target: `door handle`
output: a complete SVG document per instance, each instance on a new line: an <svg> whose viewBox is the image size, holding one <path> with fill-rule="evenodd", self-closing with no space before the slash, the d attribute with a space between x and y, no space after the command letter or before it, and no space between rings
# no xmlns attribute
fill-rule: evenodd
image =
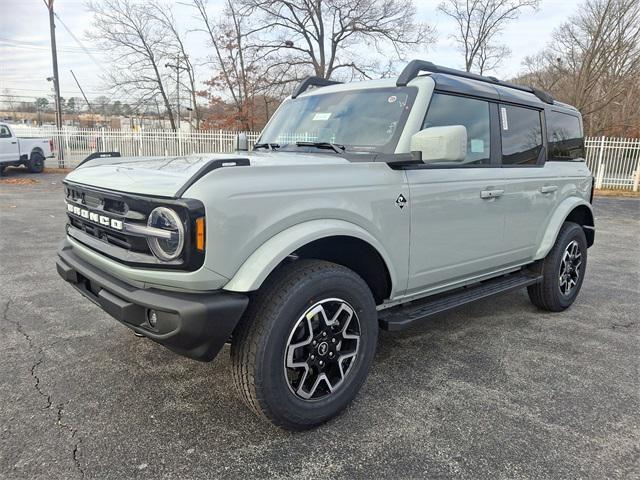
<svg viewBox="0 0 640 480"><path fill-rule="evenodd" d="M544 186L540 187L539 191L544 194L552 193L556 191L559 188L555 185L546 185L548 186Z"/></svg>
<svg viewBox="0 0 640 480"><path fill-rule="evenodd" d="M17 141L12 141L11 144L17 144Z"/></svg>
<svg viewBox="0 0 640 480"><path fill-rule="evenodd" d="M504 190L502 189L491 189L489 190L482 190L480 193L480 197L484 199L488 199L495 198L502 196L504 194Z"/></svg>

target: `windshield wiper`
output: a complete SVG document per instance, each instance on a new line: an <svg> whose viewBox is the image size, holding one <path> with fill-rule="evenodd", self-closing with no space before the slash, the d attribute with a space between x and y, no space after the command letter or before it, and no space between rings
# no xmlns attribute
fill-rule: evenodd
<svg viewBox="0 0 640 480"><path fill-rule="evenodd" d="M274 150L280 148L280 145L277 143L255 143L253 149L256 150L254 149L266 148L270 150Z"/></svg>
<svg viewBox="0 0 640 480"><path fill-rule="evenodd" d="M344 145L337 144L329 142L317 142L301 141L296 142L296 146L303 147L314 147L324 149L331 149L338 153L343 153L345 149Z"/></svg>

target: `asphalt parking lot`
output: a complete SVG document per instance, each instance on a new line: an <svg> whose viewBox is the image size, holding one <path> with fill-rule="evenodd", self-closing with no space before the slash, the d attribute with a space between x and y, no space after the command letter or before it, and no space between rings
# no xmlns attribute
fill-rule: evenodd
<svg viewBox="0 0 640 480"><path fill-rule="evenodd" d="M559 315L539 312L529 303L525 290L468 306L401 333L382 333L372 374L355 402L341 417L314 431L292 434L260 421L243 406L233 389L227 346L215 361L207 365L179 357L147 340L138 338L59 279L54 262L56 249L64 234L65 215L60 174L28 175L11 171L10 177L36 179L31 185L0 184L0 478L284 478L595 478L640 478L640 198L596 198L597 243L589 252L588 274L575 306Z"/></svg>

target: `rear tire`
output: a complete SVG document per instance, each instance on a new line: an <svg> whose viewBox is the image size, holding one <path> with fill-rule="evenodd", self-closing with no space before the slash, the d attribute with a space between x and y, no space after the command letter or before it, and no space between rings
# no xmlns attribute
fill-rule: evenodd
<svg viewBox="0 0 640 480"><path fill-rule="evenodd" d="M304 430L320 425L340 413L354 398L364 382L374 357L378 332L377 314L372 294L364 280L352 271L340 265L318 260L300 260L280 267L251 298L248 309L233 334L231 353L234 382L243 400L258 416L288 430Z"/></svg>
<svg viewBox="0 0 640 480"><path fill-rule="evenodd" d="M44 168L45 158L41 153L37 152L33 152L27 164L28 171L31 173L39 173L43 172Z"/></svg>
<svg viewBox="0 0 640 480"><path fill-rule="evenodd" d="M584 231L580 225L572 222L566 222L562 226L553 247L541 264L542 282L528 287L529 298L534 305L544 310L555 312L563 311L573 304L579 292L584 279L587 265L587 244Z"/></svg>

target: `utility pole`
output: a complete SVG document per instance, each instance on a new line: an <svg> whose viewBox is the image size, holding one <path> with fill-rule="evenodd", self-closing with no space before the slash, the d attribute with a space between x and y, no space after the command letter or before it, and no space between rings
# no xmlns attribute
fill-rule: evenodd
<svg viewBox="0 0 640 480"><path fill-rule="evenodd" d="M56 116L56 124L59 134L61 133L63 121L62 114L59 79L57 56L57 51L55 33L54 11L53 8L54 0L43 0L49 12L50 33L53 69L53 80L55 92ZM58 164L61 168L65 166L64 153L60 140L60 136L58 134L58 150L59 154L58 159Z"/></svg>
<svg viewBox="0 0 640 480"><path fill-rule="evenodd" d="M61 130L63 121L62 114L58 67L57 56L57 52L55 32L54 12L53 8L54 0L45 0L45 4L48 8L49 14L51 45L53 69L53 80L55 92L56 106L56 120L57 128Z"/></svg>
<svg viewBox="0 0 640 480"><path fill-rule="evenodd" d="M177 86L176 84L177 115L177 121L176 125L178 130L180 129L180 70L189 70L188 66L184 67L180 65L181 58L179 53L176 57L176 64L168 64L170 63L165 64L165 68L172 68L176 70Z"/></svg>

